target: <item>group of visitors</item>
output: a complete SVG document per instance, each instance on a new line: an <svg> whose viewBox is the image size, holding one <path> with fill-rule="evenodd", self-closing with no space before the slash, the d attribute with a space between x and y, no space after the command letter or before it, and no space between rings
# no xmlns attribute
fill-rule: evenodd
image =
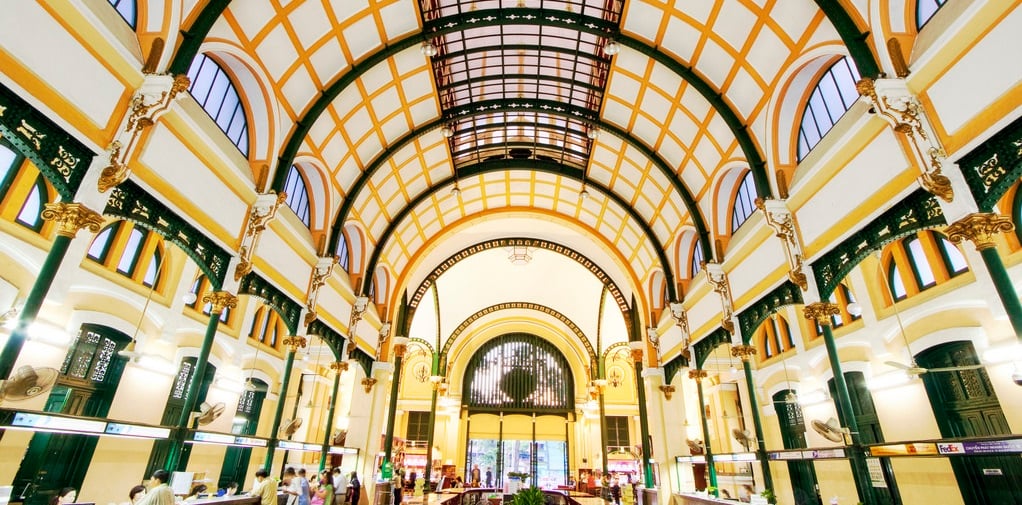
<svg viewBox="0 0 1022 505"><path fill-rule="evenodd" d="M356 472L344 473L338 467L331 470L324 470L310 481L307 477L306 470L289 467L284 472L281 491L290 496L286 505L342 505L346 503L358 505L361 494L361 485ZM261 505L270 505L265 503Z"/></svg>

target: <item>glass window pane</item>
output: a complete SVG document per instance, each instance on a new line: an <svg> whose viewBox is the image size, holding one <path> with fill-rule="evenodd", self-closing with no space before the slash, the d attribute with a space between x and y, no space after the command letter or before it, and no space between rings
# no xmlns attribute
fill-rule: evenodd
<svg viewBox="0 0 1022 505"><path fill-rule="evenodd" d="M44 195L45 186L37 181L23 205L19 213L16 218L17 222L32 229L37 230L41 228L42 222L41 213L44 202Z"/></svg>
<svg viewBox="0 0 1022 505"><path fill-rule="evenodd" d="M960 251L956 246L945 239L941 238L941 245L945 252L948 263L949 271L954 274L960 273L969 270L968 264Z"/></svg>
<svg viewBox="0 0 1022 505"><path fill-rule="evenodd" d="M134 227L131 232L124 250L119 261L117 268L118 272L129 276L133 273L135 261L138 255L144 238L143 233Z"/></svg>
<svg viewBox="0 0 1022 505"><path fill-rule="evenodd" d="M214 61L205 55L198 55L189 70L189 76L192 80L190 88L191 94L218 126L239 149L243 154L248 155L247 122L244 110L240 101L240 96L227 73Z"/></svg>
<svg viewBox="0 0 1022 505"><path fill-rule="evenodd" d="M157 250L151 257L143 280L143 284L150 287L155 284L160 265L160 255Z"/></svg>
<svg viewBox="0 0 1022 505"><path fill-rule="evenodd" d="M798 140L798 151L800 160L806 155L833 126L837 121L857 99L858 93L855 87L855 82L858 78L857 72L851 65L847 58L842 58L828 69L821 77L811 95L804 112L800 127L800 136Z"/></svg>
<svg viewBox="0 0 1022 505"><path fill-rule="evenodd" d="M892 265L889 281L889 286L895 300L899 300L904 298L908 295L899 269L896 265Z"/></svg>
<svg viewBox="0 0 1022 505"><path fill-rule="evenodd" d="M112 236L112 232L115 226L111 225L102 230L96 237L90 247L88 253L88 257L97 261L102 262L106 254L107 248Z"/></svg>
<svg viewBox="0 0 1022 505"><path fill-rule="evenodd" d="M909 241L909 254L911 263L920 283L920 288L932 286L936 284L936 280L933 273L932 268L925 254L921 241L917 239Z"/></svg>
<svg viewBox="0 0 1022 505"><path fill-rule="evenodd" d="M13 169L19 156L17 153L5 145L0 144L0 183L5 182L9 176L15 172Z"/></svg>

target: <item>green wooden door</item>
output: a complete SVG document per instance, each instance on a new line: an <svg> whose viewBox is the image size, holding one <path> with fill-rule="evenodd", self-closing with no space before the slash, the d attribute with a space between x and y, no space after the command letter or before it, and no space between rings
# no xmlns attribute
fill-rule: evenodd
<svg viewBox="0 0 1022 505"><path fill-rule="evenodd" d="M846 372L844 375L856 421L860 434L860 439L863 444L872 444L884 442L884 438L880 423L871 394L867 386L863 372ZM879 505L898 505L902 503L897 487L892 467L889 458L872 458L880 465L884 480L882 484L878 482L873 484L873 495ZM846 426L845 414L841 409L840 401L835 403L842 426ZM835 382L832 378L828 383L831 397L836 398L837 394Z"/></svg>
<svg viewBox="0 0 1022 505"><path fill-rule="evenodd" d="M783 445L787 449L806 448L805 425L801 407L797 402L788 401L791 390L781 390L772 397L779 419ZM792 487L795 505L823 505L819 493L815 469L811 461L788 461L787 464Z"/></svg>
<svg viewBox="0 0 1022 505"><path fill-rule="evenodd" d="M116 330L101 326L83 325L65 359L57 384L49 395L45 411L92 417L106 417L127 360L117 354L131 338ZM97 443L97 437L70 434L38 433L33 436L13 482L12 501L22 501L27 505L45 505L61 488L69 486L80 489ZM89 501L86 495L81 501Z"/></svg>
<svg viewBox="0 0 1022 505"><path fill-rule="evenodd" d="M173 427L179 422L185 401L185 396L193 379L197 358L193 357L183 358L170 393L167 400L161 420L161 425ZM148 479L154 471L163 468L172 445L171 440L157 440L154 444L142 480ZM211 364L207 364L203 380L197 390L198 399L194 405L199 406L204 401L209 388L215 376L216 367ZM184 444L179 461L179 468L186 468L192 445Z"/></svg>
<svg viewBox="0 0 1022 505"><path fill-rule="evenodd" d="M1012 434L985 369L945 372L932 372L921 375L942 436L946 438L979 437ZM1017 455L1000 456L962 456L949 458L964 500L967 505L993 504L1000 505L1022 505L1022 459ZM917 363L924 368L950 367L979 364L972 342L961 341L942 344L923 351L916 356Z"/></svg>
<svg viewBox="0 0 1022 505"><path fill-rule="evenodd" d="M256 434L261 409L268 387L265 382L258 379L250 379L252 386L241 394L232 427L232 432L238 435L250 436ZM244 484L246 472L250 461L251 453L250 447L227 447L218 483L218 488L226 488L228 484L235 482L240 485Z"/></svg>

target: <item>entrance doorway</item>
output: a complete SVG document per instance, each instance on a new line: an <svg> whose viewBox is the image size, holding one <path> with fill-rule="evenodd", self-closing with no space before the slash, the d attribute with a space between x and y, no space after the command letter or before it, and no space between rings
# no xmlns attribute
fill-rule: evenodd
<svg viewBox="0 0 1022 505"><path fill-rule="evenodd" d="M117 354L131 339L126 335L109 327L83 324L78 335L71 346L60 371L60 376L45 405L45 411L87 417L106 417L127 360ZM98 439L92 436L40 432L33 435L13 483L12 501L21 501L26 505L44 505L64 487L69 486L80 490L91 461Z"/></svg>
<svg viewBox="0 0 1022 505"><path fill-rule="evenodd" d="M980 437L1012 434L985 369L976 369L926 373L921 376L943 438ZM949 458L964 501L967 505L993 504L1022 505L1022 460L1016 455L1006 456L958 456ZM961 341L943 344L927 349L916 356L917 365L926 368L947 368L980 364L971 342Z"/></svg>

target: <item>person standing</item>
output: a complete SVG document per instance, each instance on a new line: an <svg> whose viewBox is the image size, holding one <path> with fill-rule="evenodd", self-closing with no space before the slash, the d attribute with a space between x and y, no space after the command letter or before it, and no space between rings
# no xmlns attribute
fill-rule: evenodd
<svg viewBox="0 0 1022 505"><path fill-rule="evenodd" d="M611 482L610 493L611 497L615 505L621 505L621 489L617 477Z"/></svg>
<svg viewBox="0 0 1022 505"><path fill-rule="evenodd" d="M170 472L161 469L155 471L152 475L149 482L149 489L143 497L138 501L137 505L175 505L175 499L173 491L168 484L170 477Z"/></svg>
<svg viewBox="0 0 1022 505"><path fill-rule="evenodd" d="M350 475L350 478L348 486L351 494L351 501L352 505L358 505L360 496L361 485L356 472L352 471Z"/></svg>
<svg viewBox="0 0 1022 505"><path fill-rule="evenodd" d="M306 499L303 504L300 500L299 505L309 505L312 496L312 492L310 483L306 476L306 470L302 468L298 470L297 474L301 488L301 492L302 492Z"/></svg>
<svg viewBox="0 0 1022 505"><path fill-rule="evenodd" d="M481 487L481 473L477 465L473 465L469 477L469 486L475 488Z"/></svg>
<svg viewBox="0 0 1022 505"><path fill-rule="evenodd" d="M342 472L340 468L334 468L333 475L333 480L336 505L342 505L347 502L348 480L348 475Z"/></svg>
<svg viewBox="0 0 1022 505"><path fill-rule="evenodd" d="M487 467L485 474L485 484L487 488L492 488L493 486L493 475L491 467Z"/></svg>
<svg viewBox="0 0 1022 505"><path fill-rule="evenodd" d="M250 494L260 498L260 505L277 505L277 489L276 482L272 479L268 477L268 472L264 469L260 469L255 472L255 484Z"/></svg>
<svg viewBox="0 0 1022 505"><path fill-rule="evenodd" d="M328 471L324 470L320 477L320 481L317 493L317 496L321 498L321 502L325 505L333 505L335 492L331 477Z"/></svg>

